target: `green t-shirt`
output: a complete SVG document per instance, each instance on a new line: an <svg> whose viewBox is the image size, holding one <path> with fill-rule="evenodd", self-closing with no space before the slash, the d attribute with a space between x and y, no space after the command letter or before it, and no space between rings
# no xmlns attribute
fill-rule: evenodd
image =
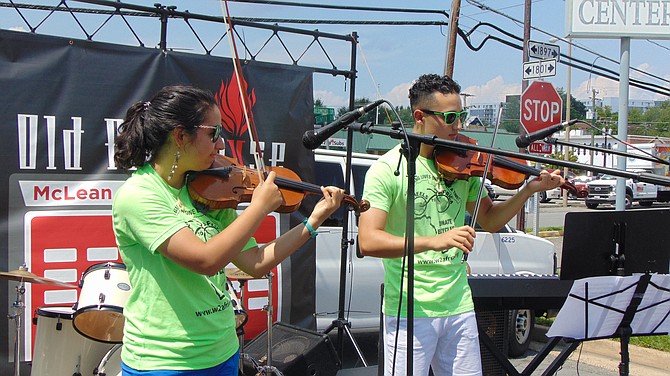
<svg viewBox="0 0 670 376"><path fill-rule="evenodd" d="M444 250L435 250L414 254L414 317L442 317L455 315L474 309L465 264L461 263L462 251L455 248ZM440 179L432 160L418 156L416 167L415 202L415 236L434 236L465 224L466 202L476 201L481 181L477 177L466 180L457 180L450 184L446 183ZM368 200L372 207L387 212L387 221L385 231L396 236L405 237L407 196L407 165L404 157L398 177L394 175L400 157L399 146L388 152L372 165L366 175L363 198ZM384 258L383 262L385 270L384 283L384 314L396 316L398 309L403 258ZM402 317L407 317L407 268L405 264L403 279Z"/></svg>
<svg viewBox="0 0 670 376"><path fill-rule="evenodd" d="M206 241L228 226L237 216L236 211L231 209L210 211L205 214L198 212L193 206L186 188L176 190L165 183L148 163L135 172L116 193L112 207L113 225L117 243L123 261L127 269L132 289L124 310L125 321L122 360L130 367L141 370L168 369L180 370L209 368L224 362L238 350L239 345L236 333L234 313L230 298L226 290L224 270L211 277L193 272L173 262L156 250L160 245L179 230L188 226L201 240ZM256 246L255 240L251 239L244 249Z"/></svg>

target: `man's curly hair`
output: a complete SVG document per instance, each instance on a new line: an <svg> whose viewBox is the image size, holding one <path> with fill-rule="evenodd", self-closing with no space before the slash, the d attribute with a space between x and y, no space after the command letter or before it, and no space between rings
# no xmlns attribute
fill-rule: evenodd
<svg viewBox="0 0 670 376"><path fill-rule="evenodd" d="M410 105L412 109L416 109L420 104L423 105L427 101L432 100L432 95L437 92L444 94L460 94L461 89L460 85L447 75L443 76L435 74L426 74L420 76L415 82L410 89L409 92Z"/></svg>

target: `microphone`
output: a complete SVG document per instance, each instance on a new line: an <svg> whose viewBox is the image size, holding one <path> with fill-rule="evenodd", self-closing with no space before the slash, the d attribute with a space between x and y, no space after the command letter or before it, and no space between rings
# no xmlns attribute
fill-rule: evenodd
<svg viewBox="0 0 670 376"><path fill-rule="evenodd" d="M341 129L352 123L365 114L385 102L384 98L378 100L360 108L347 112L331 123L317 130L311 130L304 133L302 140L303 145L308 149L315 149L327 139Z"/></svg>
<svg viewBox="0 0 670 376"><path fill-rule="evenodd" d="M523 135L518 136L515 141L518 148L527 148L531 143L544 138L554 133L564 129L566 126L570 126L578 122L580 119L572 119L572 120L553 125L541 130Z"/></svg>

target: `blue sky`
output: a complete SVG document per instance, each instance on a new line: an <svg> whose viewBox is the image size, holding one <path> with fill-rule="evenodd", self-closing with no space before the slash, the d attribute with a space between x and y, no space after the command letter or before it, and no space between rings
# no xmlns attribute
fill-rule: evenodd
<svg viewBox="0 0 670 376"><path fill-rule="evenodd" d="M360 43L357 68L356 96L373 99L380 97L388 100L395 105L407 105L407 90L413 80L422 73L443 73L446 50L447 26L319 25L287 24L291 27L341 34L358 33ZM454 77L468 94L467 105L501 102L507 94L521 93L522 63L522 52L489 39L479 51L471 51L458 37L454 70ZM264 5L230 2L229 6L232 17L262 17L339 20L389 20L448 21L444 16L433 14L355 11ZM487 22L519 37L523 37L524 1L462 0L459 26L467 32L480 22ZM670 40L631 39L630 67L670 81ZM531 30L531 40L548 43L553 37L565 37L565 0L537 0L532 2L531 23L536 30ZM618 66L607 59L619 60L621 42L617 39L580 39L573 39L572 57L619 72ZM572 68L570 88L573 96L583 101L591 97L591 88L598 90L598 97L618 96L618 82ZM370 0L365 2L349 0L329 1L313 0L308 3L339 5L443 10L449 13L451 1L426 0L413 2L393 0ZM349 90L343 78L315 74L315 97L334 107L347 105ZM173 0L162 4L177 6L177 10L188 10L194 13L221 16L222 10L218 0ZM83 38L81 32L75 29L67 30L73 24L66 13L50 17L39 32ZM115 30L113 24L100 31L98 35L108 41L133 44L132 37L120 23ZM0 28L26 30L25 25L12 9L0 8ZM171 47L197 50L197 41L184 33L171 28L169 36ZM490 27L479 27L470 37L473 44L478 46L488 33L507 40L512 40ZM559 65L557 76L545 79L556 87L567 88L567 66ZM631 88L630 99L668 99L653 93ZM669 87L669 83L633 70L630 77ZM341 68L348 68L348 48L334 59ZM157 36L157 21L149 21L145 29ZM152 6L157 1L126 0L130 3ZM24 1L20 3L57 4L56 0ZM562 53L567 54L569 49L564 41L557 41ZM87 4L71 1L70 6L93 7ZM483 10L475 4L482 4L496 11ZM227 41L221 41L221 48L228 48Z"/></svg>

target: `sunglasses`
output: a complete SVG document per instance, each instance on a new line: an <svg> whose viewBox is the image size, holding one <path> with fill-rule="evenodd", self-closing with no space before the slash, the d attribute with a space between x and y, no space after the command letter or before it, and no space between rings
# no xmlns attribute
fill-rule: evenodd
<svg viewBox="0 0 670 376"><path fill-rule="evenodd" d="M422 112L429 114L442 116L446 125L452 125L458 118L463 125L468 117L468 111L465 109L459 112L450 111L446 112L442 112L423 109L421 109Z"/></svg>
<svg viewBox="0 0 670 376"><path fill-rule="evenodd" d="M211 140L215 144L221 136L223 129L222 124L218 124L214 126L205 125L201 125L197 126L197 128L201 128L214 129L214 132L212 133Z"/></svg>

